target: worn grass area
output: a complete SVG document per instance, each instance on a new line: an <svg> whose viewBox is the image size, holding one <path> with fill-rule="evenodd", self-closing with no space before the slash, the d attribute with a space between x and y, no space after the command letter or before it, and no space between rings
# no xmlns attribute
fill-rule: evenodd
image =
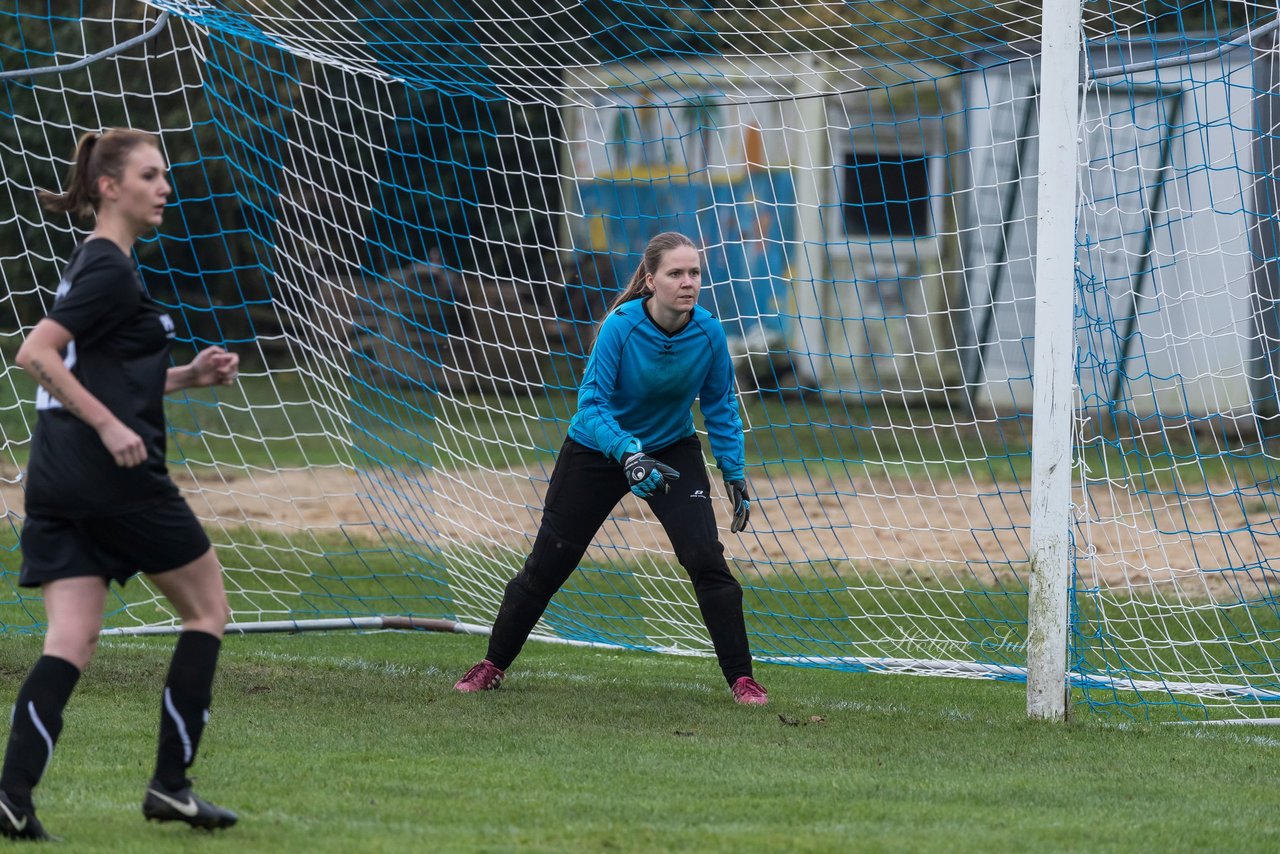
<svg viewBox="0 0 1280 854"><path fill-rule="evenodd" d="M839 670L875 669L874 661L975 662L1018 669L1025 665L1027 589L1017 577L1001 585L954 579L913 588L885 584L883 578L832 565L813 565L803 572L761 574L749 566L735 568L743 586L748 633L757 658L819 664ZM335 533L294 537L230 528L218 532L241 545L221 549L230 601L238 622L404 615L490 624L505 581L518 569L520 557L428 548L388 536L377 542L355 543ZM1078 695L1079 703L1101 712L1164 720L1277 716L1273 703L1202 701L1183 693L1124 691L1125 679L1228 684L1269 696L1278 692L1275 639L1280 636L1280 617L1272 599L1172 604L1099 590L1079 591L1072 612L1072 667L1079 675L1118 680L1115 690L1102 680ZM555 597L544 615L544 630L562 639L637 649L709 649L700 612L685 573L670 560L649 560L580 567ZM113 587L105 625L114 628L172 622L172 610L137 578L123 588ZM38 592L10 587L10 595L0 598L0 634L39 634L45 616ZM19 556L15 531L0 528L0 577L14 585Z"/></svg>
<svg viewBox="0 0 1280 854"><path fill-rule="evenodd" d="M172 639L107 639L73 700L55 761L37 799L45 824L80 851L480 851L1195 850L1274 850L1280 839L1273 815L1280 740L1265 729L1089 723L1053 726L1024 720L1022 686L989 682L862 675L764 665L757 672L774 699L764 710L735 707L710 660L531 644L499 692L464 697L449 690L453 680L484 651L483 639L420 634L233 636L225 645L213 716L197 771L199 792L242 813L241 826L215 836L144 823L137 809L152 760L158 695ZM39 649L35 638L6 638L0 646L5 705Z"/></svg>

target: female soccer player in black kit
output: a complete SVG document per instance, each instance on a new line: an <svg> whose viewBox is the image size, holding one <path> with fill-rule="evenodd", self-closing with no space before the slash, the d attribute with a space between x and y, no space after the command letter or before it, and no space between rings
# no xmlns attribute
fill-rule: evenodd
<svg viewBox="0 0 1280 854"><path fill-rule="evenodd" d="M183 622L163 691L156 767L141 808L148 820L184 822L205 829L230 827L237 816L196 796L185 774L195 757L207 717L217 657L229 612L219 561L199 523L166 471L164 393L234 382L239 358L217 346L204 349L186 366L168 367L174 323L144 291L131 254L136 239L160 224L170 192L166 164L155 136L130 129L114 129L80 138L65 194L40 193L50 211L97 215L94 231L72 254L50 313L35 326L17 353L16 363L37 380L36 420L27 474L20 585L41 588L48 624L42 653L17 695L0 781L0 832L13 839L50 839L35 815L31 794L52 756L66 703L96 647L110 581L124 582L139 571L170 601Z"/></svg>
<svg viewBox="0 0 1280 854"><path fill-rule="evenodd" d="M677 558L690 577L721 668L736 702L751 705L767 704L767 691L755 681L742 607L742 588L728 568L717 533L708 476L690 410L697 397L711 446L733 504L733 533L747 528L750 501L744 474L744 439L725 336L719 321L697 304L702 268L696 248L685 235L669 232L656 235L647 245L641 264L604 319L579 388L578 407L548 486L542 522L528 559L506 588L493 628L486 658L470 669L454 687L462 693L496 689L551 599L576 568L594 536L627 490L647 501L670 538Z"/></svg>

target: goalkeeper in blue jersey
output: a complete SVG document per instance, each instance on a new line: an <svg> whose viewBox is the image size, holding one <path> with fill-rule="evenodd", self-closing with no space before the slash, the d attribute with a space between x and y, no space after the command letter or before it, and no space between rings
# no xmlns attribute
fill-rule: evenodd
<svg viewBox="0 0 1280 854"><path fill-rule="evenodd" d="M712 449L733 505L732 532L746 530L751 502L744 474L744 440L726 339L718 319L696 304L701 284L701 262L695 245L682 234L669 232L656 235L648 244L638 270L614 302L600 328L579 389L578 406L548 486L541 526L525 565L507 585L491 634L487 656L455 684L457 691L472 692L497 688L551 599L576 568L594 536L627 490L647 501L670 538L676 557L690 576L718 661L736 702L753 706L768 703L767 691L755 681L742 607L742 588L728 568L717 533L709 480L690 408L698 398Z"/></svg>

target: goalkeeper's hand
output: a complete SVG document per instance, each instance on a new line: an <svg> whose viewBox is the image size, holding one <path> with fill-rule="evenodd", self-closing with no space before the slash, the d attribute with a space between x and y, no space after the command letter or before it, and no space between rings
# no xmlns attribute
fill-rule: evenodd
<svg viewBox="0 0 1280 854"><path fill-rule="evenodd" d="M648 499L659 491L666 493L669 488L669 482L679 479L680 475L675 469L639 451L627 455L623 461L624 470L631 492L642 499Z"/></svg>
<svg viewBox="0 0 1280 854"><path fill-rule="evenodd" d="M740 533L747 528L750 516L750 509L751 503L749 495L748 485L745 479L725 480L726 490L733 503L733 517L730 529L732 533Z"/></svg>

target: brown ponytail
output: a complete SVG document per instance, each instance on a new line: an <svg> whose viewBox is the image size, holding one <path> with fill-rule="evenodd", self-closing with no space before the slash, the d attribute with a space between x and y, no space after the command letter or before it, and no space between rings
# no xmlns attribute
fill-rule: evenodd
<svg viewBox="0 0 1280 854"><path fill-rule="evenodd" d="M159 141L152 133L126 128L113 128L101 133L86 133L80 137L66 182L66 188L61 194L41 189L36 193L45 210L55 213L70 213L86 218L97 211L100 201L98 181L104 175L118 180L123 177L124 164L131 150L143 144L149 144L159 148Z"/></svg>
<svg viewBox="0 0 1280 854"><path fill-rule="evenodd" d="M654 236L647 245L644 251L641 262L625 288L617 296L610 305L607 313L610 313L619 306L627 302L649 296L652 292L647 281L647 277L656 273L662 261L663 255L669 250L684 246L696 249L691 239L679 232L664 232Z"/></svg>

